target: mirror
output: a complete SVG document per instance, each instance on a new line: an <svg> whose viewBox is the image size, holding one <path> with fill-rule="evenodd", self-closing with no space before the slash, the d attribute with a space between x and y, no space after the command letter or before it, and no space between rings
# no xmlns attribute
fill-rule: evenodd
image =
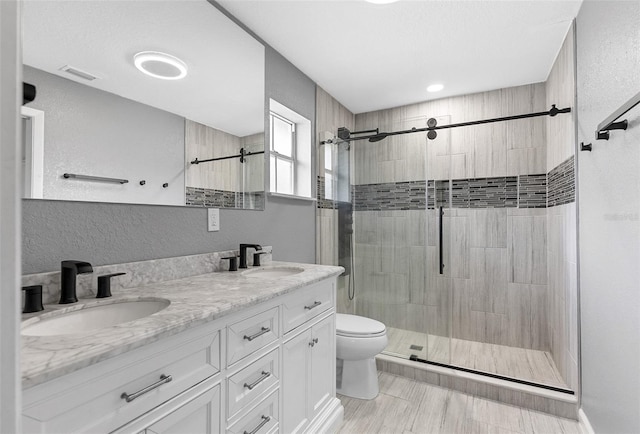
<svg viewBox="0 0 640 434"><path fill-rule="evenodd" d="M23 49L24 81L37 87L37 98L23 107L25 198L263 209L264 199L264 47L206 0L132 1L113 0L93 1L27 1L23 1ZM168 60L158 59L157 52L168 54ZM137 69L136 60L147 72ZM144 59L143 52L153 52Z"/></svg>

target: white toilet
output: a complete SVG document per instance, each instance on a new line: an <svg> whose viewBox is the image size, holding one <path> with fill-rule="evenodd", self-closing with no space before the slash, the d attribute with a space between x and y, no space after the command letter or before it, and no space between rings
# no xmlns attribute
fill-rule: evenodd
<svg viewBox="0 0 640 434"><path fill-rule="evenodd" d="M385 325L378 321L364 317L346 314L336 314L337 393L354 398L365 399L373 399L378 395L379 389L375 356L384 350L388 342Z"/></svg>

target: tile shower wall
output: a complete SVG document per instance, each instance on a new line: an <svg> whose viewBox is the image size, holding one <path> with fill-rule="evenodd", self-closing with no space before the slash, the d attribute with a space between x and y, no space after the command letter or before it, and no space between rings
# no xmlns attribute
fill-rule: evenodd
<svg viewBox="0 0 640 434"><path fill-rule="evenodd" d="M354 181L356 279L358 291L356 313L381 320L388 326L463 339L535 349L549 350L545 299L547 282L546 155L546 122L543 117L503 123L438 131L438 138L428 142L424 134L393 136L374 144L352 145L355 160ZM421 103L403 107L356 115L356 130L379 128L384 131L426 126L427 118L434 117L441 124L547 110L544 83ZM448 188L438 180L453 178L451 185L452 209L446 211L444 223L451 238L444 243L451 246L444 254L451 259L445 267L445 279L438 272L435 199L449 205ZM426 189L430 194L420 197Z"/></svg>
<svg viewBox="0 0 640 434"><path fill-rule="evenodd" d="M327 265L339 265L338 218L337 201L325 198L325 179L323 175L325 164L325 152L317 152L317 182L316 239L316 263ZM318 134L316 149L321 150L319 143L324 140L333 136L339 127L346 127L354 131L354 115L320 87L316 87L316 130ZM337 300L337 311L343 313L355 313L355 302L348 299L348 292L349 278L341 275L338 279Z"/></svg>
<svg viewBox="0 0 640 434"><path fill-rule="evenodd" d="M444 336L550 351L570 387L577 385L577 322L573 306L576 298L575 259L575 188L571 115L563 115L552 118L539 118L439 132L437 140L427 142L422 134L393 136L375 144L357 143L351 147L352 196L354 207L356 304L346 301L344 286L339 294L339 311L378 318L389 326ZM431 116L441 124L544 110L557 103L558 107L574 107L570 74L570 34L549 78L549 82L433 101L363 114L343 117L345 108L318 88L318 131L335 132L341 125L353 130L378 128L382 131L424 127ZM324 178L318 177L318 230L317 257L319 263L337 264L337 203L324 199ZM449 186L436 181L452 177L452 208L445 216L445 223L451 230L451 261L443 279L438 273L435 199L449 203ZM559 250L565 259L557 266ZM319 157L319 174L324 161Z"/></svg>
<svg viewBox="0 0 640 434"><path fill-rule="evenodd" d="M548 205L546 217L548 234L547 255L547 279L546 308L550 351L556 366L568 385L574 389L578 387L577 295L577 222L575 192L575 151L576 147L574 110L571 115L547 119L548 141L547 163L548 183ZM546 90L548 104L554 103L561 107L575 107L575 63L574 30L573 25L567 35L548 78Z"/></svg>

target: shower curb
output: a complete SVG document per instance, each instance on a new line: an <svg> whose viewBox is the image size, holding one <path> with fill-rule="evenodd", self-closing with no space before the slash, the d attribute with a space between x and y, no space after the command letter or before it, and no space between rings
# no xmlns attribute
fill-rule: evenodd
<svg viewBox="0 0 640 434"><path fill-rule="evenodd" d="M576 396L541 388L456 370L451 368L440 367L391 356L381 354L376 357L376 364L379 371L385 372L468 394L520 407L578 421L578 400Z"/></svg>

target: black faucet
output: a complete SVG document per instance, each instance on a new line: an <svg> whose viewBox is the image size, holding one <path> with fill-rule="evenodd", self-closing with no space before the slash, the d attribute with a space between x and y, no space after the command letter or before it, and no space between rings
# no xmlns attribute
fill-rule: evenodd
<svg viewBox="0 0 640 434"><path fill-rule="evenodd" d="M76 289L76 278L78 274L92 273L93 271L91 264L83 261L67 260L61 262L61 295L59 304L68 304L77 302Z"/></svg>
<svg viewBox="0 0 640 434"><path fill-rule="evenodd" d="M239 248L239 252L240 260L239 268L248 268L247 265L247 261L246 254L247 248L253 248L256 250L262 250L261 246L257 244L240 244Z"/></svg>
<svg viewBox="0 0 640 434"><path fill-rule="evenodd" d="M29 313L38 312L44 310L42 302L42 285L35 285L31 286L22 287L23 292L25 291L24 303L24 307L22 313Z"/></svg>

